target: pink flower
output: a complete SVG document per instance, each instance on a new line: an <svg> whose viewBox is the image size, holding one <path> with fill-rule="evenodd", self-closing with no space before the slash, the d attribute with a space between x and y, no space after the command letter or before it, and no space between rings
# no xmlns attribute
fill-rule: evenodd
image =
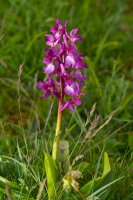
<svg viewBox="0 0 133 200"><path fill-rule="evenodd" d="M63 97L64 97L61 105L60 110L62 111L68 108L72 111L75 111L74 106L77 105L77 106L82 104L81 96L85 94L83 93L82 88L84 84L84 80L87 78L81 73L82 69L87 67L87 65L83 62L84 58L82 54L79 53L76 47L75 42L82 40L81 36L77 35L78 31L78 29L76 28L72 29L69 35L66 29L67 25L68 25L68 21L66 21L63 25L59 19L55 19L56 25L50 28L51 34L46 34L45 37L47 39L46 44L50 48L46 49L46 55L43 60L43 61L46 65L43 69L44 75L45 73L48 77L46 81L40 82L39 81L38 86L44 93L42 97L46 98L53 94L59 99Z"/></svg>

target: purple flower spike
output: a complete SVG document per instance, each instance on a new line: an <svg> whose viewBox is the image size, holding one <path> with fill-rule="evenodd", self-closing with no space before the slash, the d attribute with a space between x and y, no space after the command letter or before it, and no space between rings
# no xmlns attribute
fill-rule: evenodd
<svg viewBox="0 0 133 200"><path fill-rule="evenodd" d="M58 98L61 103L60 106L60 111L62 111L66 109L67 108L71 110L73 113L75 110L75 105L78 106L82 104L81 95L85 95L82 89L82 88L84 84L84 80L87 78L81 73L82 69L87 67L87 65L83 62L84 58L82 54L79 53L76 47L75 43L78 41L82 40L82 36L78 35L77 36L78 30L77 28L72 29L69 34L66 29L67 25L68 25L68 21L66 21L63 25L59 19L55 19L56 25L50 28L50 30L51 34L46 34L45 37L47 41L46 40L46 45L50 47L46 49L46 55L43 60L43 62L46 66L43 68L43 72L47 75L47 80L38 83L38 88L40 88L44 93L41 98L46 98L53 94Z"/></svg>

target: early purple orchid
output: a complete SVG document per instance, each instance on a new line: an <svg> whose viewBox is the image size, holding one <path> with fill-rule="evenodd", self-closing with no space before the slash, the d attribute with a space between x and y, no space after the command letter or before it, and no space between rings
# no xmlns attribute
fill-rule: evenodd
<svg viewBox="0 0 133 200"><path fill-rule="evenodd" d="M55 19L56 25L52 27L51 26L50 32L51 30L51 34L47 34L45 35L46 39L47 39L46 44L50 48L46 49L46 55L43 60L43 63L45 63L45 67L43 68L43 72L48 76L47 80L42 82L41 81L38 83L38 87L43 91L44 91L43 98L46 98L53 94L59 99L60 105L59 103L59 108L60 112L68 108L72 111L74 112L75 111L74 106L77 105L81 105L82 101L81 99L81 95L84 95L82 88L84 84L83 81L87 78L82 74L81 70L87 67L87 65L83 62L84 56L78 52L75 43L78 41L83 40L81 36L77 35L78 29L76 28L71 31L69 35L65 27L68 25L68 21L65 22L65 24L62 24L59 19Z"/></svg>

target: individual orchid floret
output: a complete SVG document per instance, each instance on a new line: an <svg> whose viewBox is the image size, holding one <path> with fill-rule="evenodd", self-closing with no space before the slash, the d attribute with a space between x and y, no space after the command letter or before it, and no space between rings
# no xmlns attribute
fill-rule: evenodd
<svg viewBox="0 0 133 200"><path fill-rule="evenodd" d="M60 98L60 93L56 87L55 88L55 83L53 79L50 77L49 77L47 81L43 82L39 81L41 82L38 82L38 86L41 90L45 91L45 92L42 97L42 98L46 98L50 96L52 93L58 98Z"/></svg>
<svg viewBox="0 0 133 200"><path fill-rule="evenodd" d="M78 52L77 48L75 43L83 39L82 38L81 36L76 33L78 33L78 29L76 28L72 29L69 34L66 29L68 22L67 20L64 24L61 23L59 19L55 19L56 25L50 28L50 30L51 34L46 34L45 36L46 40L46 44L48 47L46 50L46 55L43 60L43 62L45 65L43 69L44 74L46 74L47 78L47 80L38 83L38 87L45 93L41 97L46 98L53 94L59 99L60 105L59 109L62 111L68 108L72 111L75 111L74 107L76 106L74 105L81 105L82 101L80 96L84 95L83 91L84 81L86 78L82 73L82 69L87 67L87 66L84 62L84 58L82 54Z"/></svg>

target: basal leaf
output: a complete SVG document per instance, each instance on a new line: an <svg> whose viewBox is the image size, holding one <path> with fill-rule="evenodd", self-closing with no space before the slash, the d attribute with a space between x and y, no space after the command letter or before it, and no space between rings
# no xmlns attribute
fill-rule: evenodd
<svg viewBox="0 0 133 200"><path fill-rule="evenodd" d="M47 180L48 194L50 200L55 200L56 198L56 191L57 175L57 169L55 161L53 160L51 156L46 153L45 154L44 162L45 166Z"/></svg>
<svg viewBox="0 0 133 200"><path fill-rule="evenodd" d="M104 166L103 173L101 178L102 178L108 174L111 170L110 164L109 161L108 155L105 151L104 156Z"/></svg>

